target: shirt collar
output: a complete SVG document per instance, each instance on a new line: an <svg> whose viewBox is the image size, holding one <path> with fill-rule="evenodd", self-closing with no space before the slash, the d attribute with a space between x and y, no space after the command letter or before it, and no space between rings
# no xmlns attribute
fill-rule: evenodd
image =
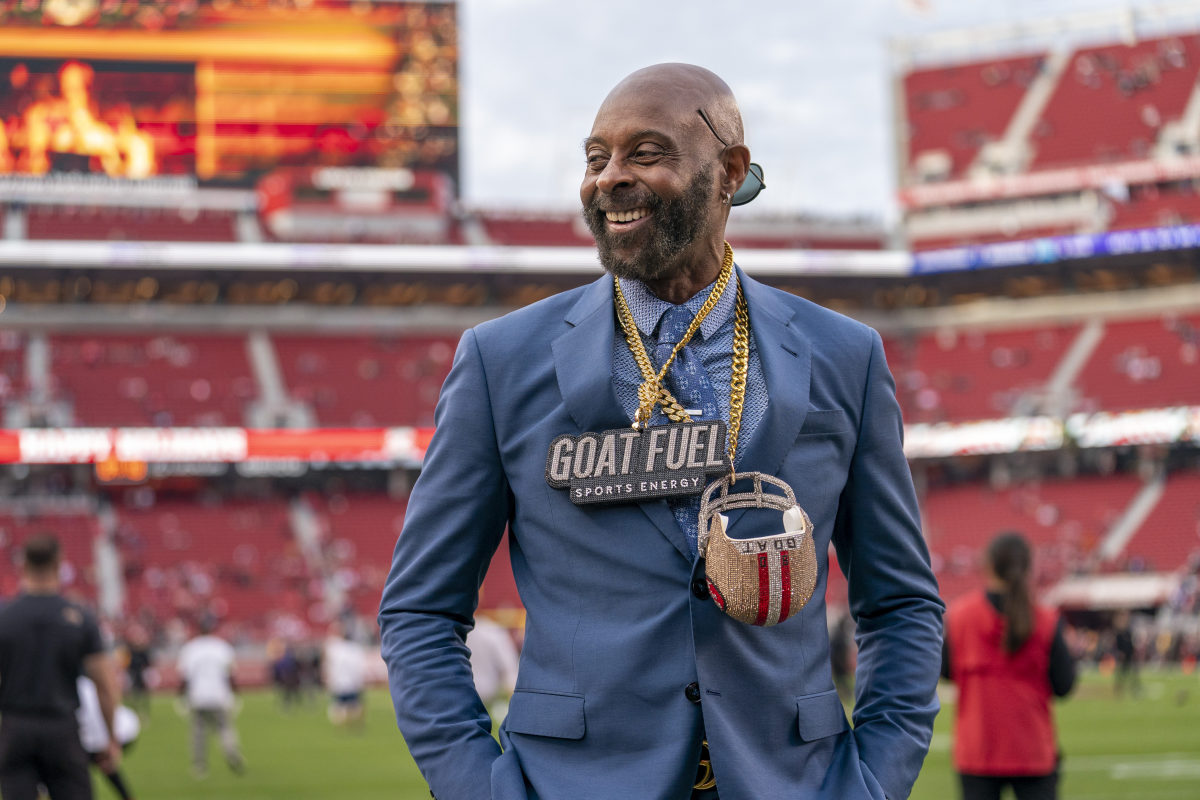
<svg viewBox="0 0 1200 800"><path fill-rule="evenodd" d="M620 285L637 327L644 336L652 337L662 317L672 304L654 295L642 282L635 279L619 278ZM733 315L736 298L737 276L733 274L719 300L702 322L696 335L702 340L710 339ZM709 284L684 304L694 315L704 303L713 284Z"/></svg>

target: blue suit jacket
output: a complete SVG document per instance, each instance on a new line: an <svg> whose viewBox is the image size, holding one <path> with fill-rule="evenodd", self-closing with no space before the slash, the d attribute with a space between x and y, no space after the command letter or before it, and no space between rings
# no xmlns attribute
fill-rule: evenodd
<svg viewBox="0 0 1200 800"><path fill-rule="evenodd" d="M665 500L611 507L578 507L545 480L547 449L554 436L629 426L611 383L614 316L610 277L548 299L465 332L437 407L437 429L411 497L381 605L382 648L400 728L421 771L438 799L689 798L702 734L707 738L722 800L777 798L902 798L908 795L927 750L936 711L943 609L922 536L910 473L901 448L901 419L880 339L873 329L748 278L739 271L769 392L767 415L745 448L743 468L771 473L787 481L814 523L819 577L814 597L798 615L772 628L753 627L734 620L689 589L701 573ZM465 643L482 579L507 524L513 571L528 617L517 688L496 744L486 712L474 690ZM824 598L830 541L847 576L859 648L853 731L832 682ZM780 532L779 513L733 511L729 535L743 538Z"/></svg>

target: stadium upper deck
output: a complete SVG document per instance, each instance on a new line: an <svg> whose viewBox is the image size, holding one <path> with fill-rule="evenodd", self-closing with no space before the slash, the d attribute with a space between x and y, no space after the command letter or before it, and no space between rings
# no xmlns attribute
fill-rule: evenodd
<svg viewBox="0 0 1200 800"><path fill-rule="evenodd" d="M899 193L906 237L913 250L931 250L1006 240L1185 225L1200 220L1195 182L1200 176L1200 20L1194 5L1171 9L1083 15L1040 25L941 34L897 45L896 130ZM962 56L965 42L978 42L992 57ZM921 49L921 63L914 64L911 55Z"/></svg>

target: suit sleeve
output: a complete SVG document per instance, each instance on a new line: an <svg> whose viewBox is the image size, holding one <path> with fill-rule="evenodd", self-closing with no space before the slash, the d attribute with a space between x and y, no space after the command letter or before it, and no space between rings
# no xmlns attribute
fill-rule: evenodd
<svg viewBox="0 0 1200 800"><path fill-rule="evenodd" d="M510 492L500 461L484 367L473 330L463 335L435 413L436 428L419 477L413 489L380 605L381 646L398 724L414 759L438 800L488 799L491 764L501 753L491 734L491 720L475 689L465 639L472 626L480 584L505 529L511 503Z"/></svg>
<svg viewBox="0 0 1200 800"><path fill-rule="evenodd" d="M843 491L833 538L839 562L847 576L850 611L856 622L856 640L859 650L856 675L856 701L853 715L859 756L890 798L908 797L929 746L934 719L940 707L935 693L942 659L942 616L944 611L921 528L918 506L908 465L902 450L903 428L893 380L887 367L880 337L873 331L857 442L847 483Z"/></svg>

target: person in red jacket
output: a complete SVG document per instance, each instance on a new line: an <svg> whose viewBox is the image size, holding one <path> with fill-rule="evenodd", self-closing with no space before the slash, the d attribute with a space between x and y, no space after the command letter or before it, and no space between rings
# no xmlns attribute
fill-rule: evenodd
<svg viewBox="0 0 1200 800"><path fill-rule="evenodd" d="M1073 689L1076 675L1074 661L1066 644L1061 620L1055 611L1035 605L1031 591L1032 555L1028 542L1018 533L1005 531L991 540L985 555L986 588L952 602L946 615L942 675L959 685L953 760L961 782L963 800L999 800L1006 785L1011 785L1018 800L1051 800L1057 797L1060 758L1051 711L1051 696L1064 697Z"/></svg>

